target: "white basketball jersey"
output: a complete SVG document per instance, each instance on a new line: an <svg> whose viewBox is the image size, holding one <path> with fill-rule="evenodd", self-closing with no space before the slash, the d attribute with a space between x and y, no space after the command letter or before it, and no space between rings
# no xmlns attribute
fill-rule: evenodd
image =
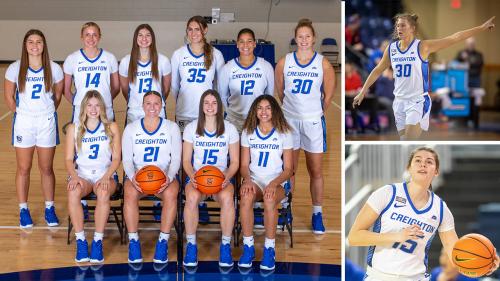
<svg viewBox="0 0 500 281"><path fill-rule="evenodd" d="M415 208L409 195L406 183L398 183L380 188L377 192L384 192L376 197L386 200L385 208L381 212L373 227L373 232L382 233L399 232L403 229L415 224L419 225L421 229L424 233L423 237L415 240L408 240L402 243L396 243L386 246L371 246L368 251L367 260L368 265L381 272L389 274L395 274L405 276L411 276L425 273L429 270L427 261L428 259L428 251L432 241L438 230L443 231L441 225L445 212L449 213L449 209L445 211L446 205L437 195L430 191L430 199L426 206L419 210ZM369 206L376 203L369 203L374 198L373 194L368 201ZM448 224L448 218L446 224Z"/></svg>
<svg viewBox="0 0 500 281"><path fill-rule="evenodd" d="M192 53L188 45L185 45L174 52L172 59L172 93L176 100L176 120L195 119L198 117L199 103L201 96L206 90L214 88L215 75L219 75L224 63L224 59L221 52L213 47L213 59L210 69L206 71L204 60L204 54L197 56Z"/></svg>
<svg viewBox="0 0 500 281"><path fill-rule="evenodd" d="M284 67L284 91L283 110L286 117L302 120L319 118L323 115L322 100L323 69L322 65L323 61L323 56L317 53L312 57L310 62L306 65L302 65L298 62L295 51L286 55Z"/></svg>
<svg viewBox="0 0 500 281"><path fill-rule="evenodd" d="M421 96L429 91L429 72L428 61L424 61L421 57L419 51L420 40L414 39L405 51L402 51L398 45L399 41L392 42L389 47L389 56L393 70L393 76L395 80L395 86L394 93L395 97L407 99L408 98L412 98L417 96Z"/></svg>
<svg viewBox="0 0 500 281"><path fill-rule="evenodd" d="M196 133L197 124L198 120L196 119L187 125L183 134L183 140L193 144L193 154L192 163L195 171L206 165L211 165L217 167L223 172L227 169L228 165L229 151L229 145L239 141L239 135L235 127L229 121L224 121L225 130L223 134L217 137L215 132L212 133L205 131L204 135L201 136Z"/></svg>
<svg viewBox="0 0 500 281"><path fill-rule="evenodd" d="M249 67L243 67L239 62L238 58L231 60L223 67L222 72L218 79L218 90L223 102L226 107L226 111L232 118L240 120L245 120L252 103L259 96L265 94L274 95L274 70L270 63L260 57L256 57L255 61Z"/></svg>
<svg viewBox="0 0 500 281"><path fill-rule="evenodd" d="M165 56L161 54L158 54L158 65L159 81L153 77L152 70L152 62L143 63L139 62L137 64L137 70L135 74L136 78L134 83L129 82L129 91L127 105L128 103L128 109L133 111L139 113L138 117L143 117L144 113L142 107L143 98L144 94L150 91L156 91L162 94L163 97L162 102L163 108L165 105L162 89L161 79L171 73L171 67L169 59ZM123 77L128 77L128 73L130 60L130 55L127 55L121 59L119 67L119 75Z"/></svg>
<svg viewBox="0 0 500 281"><path fill-rule="evenodd" d="M241 138L241 146L248 147L250 150L250 163L249 167L251 174L261 177L277 177L283 170L283 161L282 157L284 149L293 149L293 140L290 132L284 134L279 132L274 129L267 135L263 135L258 127L249 135L246 130L243 130Z"/></svg>
<svg viewBox="0 0 500 281"><path fill-rule="evenodd" d="M116 59L113 54L101 49L97 57L90 59L84 54L83 49L81 49L69 55L64 62L64 73L73 76L76 92L73 101L73 105L80 106L83 98L88 90L97 90L102 96L107 108L112 108L112 98L110 90L110 75L118 71L118 65Z"/></svg>
<svg viewBox="0 0 500 281"><path fill-rule="evenodd" d="M112 151L110 141L105 132L105 126L100 122L97 127L93 131L87 130L83 136L80 151L75 142L76 162L77 170L87 174L94 174L106 171L111 164L112 160ZM75 141L77 135L78 125L75 124Z"/></svg>
<svg viewBox="0 0 500 281"><path fill-rule="evenodd" d="M20 93L18 88L19 82L19 76L20 60L18 60L11 64L6 71L5 76L6 79L16 84L16 94L15 98L17 111L29 114L43 113L47 112L49 113L55 111L52 89L45 89L44 74L43 67L37 70L33 70L29 66L26 74L25 87L24 92ZM52 75L52 80L54 84L59 82L64 78L61 67L57 64L51 61L50 63Z"/></svg>

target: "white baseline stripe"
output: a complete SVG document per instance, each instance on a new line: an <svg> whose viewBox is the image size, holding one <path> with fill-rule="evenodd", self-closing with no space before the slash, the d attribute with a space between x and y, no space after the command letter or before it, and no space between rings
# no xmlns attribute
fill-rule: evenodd
<svg viewBox="0 0 500 281"><path fill-rule="evenodd" d="M0 121L4 119L12 113L10 111L6 113L0 117Z"/></svg>
<svg viewBox="0 0 500 281"><path fill-rule="evenodd" d="M331 103L335 106L340 110L342 109L340 105L339 105L333 101Z"/></svg>

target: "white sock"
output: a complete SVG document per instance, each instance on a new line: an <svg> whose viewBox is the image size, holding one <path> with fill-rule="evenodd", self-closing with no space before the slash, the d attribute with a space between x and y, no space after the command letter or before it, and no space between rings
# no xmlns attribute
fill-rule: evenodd
<svg viewBox="0 0 500 281"><path fill-rule="evenodd" d="M322 213L322 206L317 206L313 205L313 214Z"/></svg>
<svg viewBox="0 0 500 281"><path fill-rule="evenodd" d="M28 205L26 201L25 203L19 203L19 208L22 209L28 209Z"/></svg>
<svg viewBox="0 0 500 281"><path fill-rule="evenodd" d="M170 235L169 233L160 232L159 237L159 241L166 240L168 242Z"/></svg>
<svg viewBox="0 0 500 281"><path fill-rule="evenodd" d="M247 237L243 236L243 241L244 245L251 246L255 245L254 244L254 237L252 236Z"/></svg>
<svg viewBox="0 0 500 281"><path fill-rule="evenodd" d="M86 237L85 239L85 235L84 231L80 231L82 232L75 232L76 239L78 240L85 241Z"/></svg>
<svg viewBox="0 0 500 281"><path fill-rule="evenodd" d="M97 241L102 241L103 239L103 233L95 232L94 235L94 241L99 242Z"/></svg>
<svg viewBox="0 0 500 281"><path fill-rule="evenodd" d="M266 237L265 240L265 248L275 248L275 239L271 239Z"/></svg>
<svg viewBox="0 0 500 281"><path fill-rule="evenodd" d="M255 202L254 204L254 208L258 208L263 209L263 205L262 202Z"/></svg>
<svg viewBox="0 0 500 281"><path fill-rule="evenodd" d="M45 201L45 208L50 208L54 206L54 201Z"/></svg>
<svg viewBox="0 0 500 281"><path fill-rule="evenodd" d="M231 239L232 237L230 236L226 236L222 235L221 243L224 245L229 244L231 243Z"/></svg>
<svg viewBox="0 0 500 281"><path fill-rule="evenodd" d="M88 204L86 200L81 200L81 204L85 205L83 206L88 206Z"/></svg>
<svg viewBox="0 0 500 281"><path fill-rule="evenodd" d="M196 245L196 234L186 234L186 238L187 242L192 244L195 245Z"/></svg>
<svg viewBox="0 0 500 281"><path fill-rule="evenodd" d="M134 240L139 241L139 237L137 232L129 232L128 234L129 240Z"/></svg>

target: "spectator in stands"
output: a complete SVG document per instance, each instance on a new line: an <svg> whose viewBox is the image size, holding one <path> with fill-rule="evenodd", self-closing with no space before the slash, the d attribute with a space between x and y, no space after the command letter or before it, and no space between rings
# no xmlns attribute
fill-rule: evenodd
<svg viewBox="0 0 500 281"><path fill-rule="evenodd" d="M365 56L364 47L361 41L361 38L359 30L361 25L361 19L359 14L353 14L348 18L348 22L345 28L345 41L347 46L349 47L346 52L346 59L351 61L355 63L356 65L361 66L362 64L360 60L359 55L354 54L353 52L358 52Z"/></svg>
<svg viewBox="0 0 500 281"><path fill-rule="evenodd" d="M367 71L370 72L374 69L377 64L379 63L383 56L383 54L385 50L388 46L390 42L389 40L385 40L383 41L382 41L378 49L373 50L373 51L369 57L369 60L366 66Z"/></svg>
<svg viewBox="0 0 500 281"><path fill-rule="evenodd" d="M461 62L465 62L469 64L469 71L468 75L469 83L469 87L474 88L481 88L481 74L483 65L484 65L482 53L475 49L475 38L470 36L465 42L466 48L458 53L456 59Z"/></svg>
<svg viewBox="0 0 500 281"><path fill-rule="evenodd" d="M392 66L383 71L381 78L380 77L375 84L375 94L377 98L378 108L387 111L388 115L389 123L389 129L391 130L395 127L395 123L393 110L392 106L394 98L394 93L393 95L394 87L394 80Z"/></svg>
<svg viewBox="0 0 500 281"><path fill-rule="evenodd" d="M431 277L430 281L476 281L480 279L474 278L470 278L463 275L459 273L457 269L455 268L445 252L444 248L442 248L441 253L439 259L440 266L433 269L431 273Z"/></svg>

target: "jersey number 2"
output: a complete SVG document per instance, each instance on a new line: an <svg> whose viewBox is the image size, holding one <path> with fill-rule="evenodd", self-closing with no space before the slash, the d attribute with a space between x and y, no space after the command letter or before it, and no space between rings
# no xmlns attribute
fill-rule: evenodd
<svg viewBox="0 0 500 281"><path fill-rule="evenodd" d="M42 89L42 84L35 84L34 86L33 84L33 89L31 98L34 99L40 99L40 95L37 95L41 93Z"/></svg>

